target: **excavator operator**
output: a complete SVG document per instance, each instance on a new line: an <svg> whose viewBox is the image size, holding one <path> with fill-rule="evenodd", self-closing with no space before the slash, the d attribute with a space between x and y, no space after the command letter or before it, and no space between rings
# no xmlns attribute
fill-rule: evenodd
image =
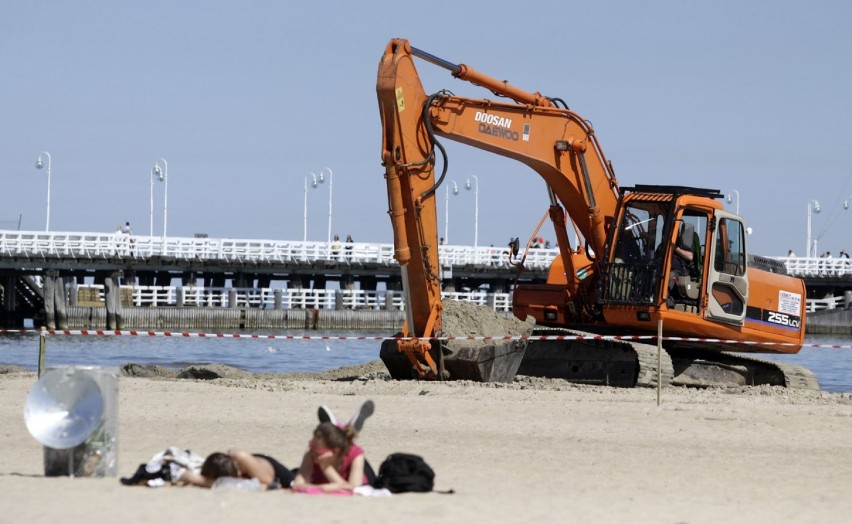
<svg viewBox="0 0 852 524"><path fill-rule="evenodd" d="M695 261L695 257L693 249L694 226L686 222L682 222L672 256L669 284L669 304L671 305L673 298L688 298L680 296L677 285L678 277L685 276L690 276L696 272Z"/></svg>

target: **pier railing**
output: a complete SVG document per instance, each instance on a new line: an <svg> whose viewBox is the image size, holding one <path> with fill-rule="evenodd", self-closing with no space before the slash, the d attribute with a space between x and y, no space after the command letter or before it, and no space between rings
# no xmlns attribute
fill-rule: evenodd
<svg viewBox="0 0 852 524"><path fill-rule="evenodd" d="M810 313L827 310L845 309L849 300L847 297L841 296L835 296L819 299L808 299L806 303L806 311Z"/></svg>
<svg viewBox="0 0 852 524"><path fill-rule="evenodd" d="M217 261L229 263L278 263L331 261L355 264L363 263L395 265L393 244L354 242L313 242L247 239L142 236L117 233L43 232L25 231L0 231L0 257L89 260L119 259L140 260L155 257L180 261ZM438 252L443 266L470 265L485 265L498 266L509 265L508 251L505 247L483 246L441 245ZM546 269L558 253L557 249L531 249L525 261L525 267L533 269Z"/></svg>
<svg viewBox="0 0 852 524"><path fill-rule="evenodd" d="M210 307L248 307L262 309L327 309L380 310L388 309L401 311L405 309L404 300L401 292L374 291L363 290L250 288L179 286L146 286L130 285L121 287L121 295L129 297L129 301L135 307L158 307L181 306ZM467 301L483 306L490 306L496 311L511 312L511 293L492 293L481 291L442 292L443 299ZM76 286L77 297L89 297L87 301L73 300L69 302L90 305L102 305L105 301L105 286L98 284Z"/></svg>
<svg viewBox="0 0 852 524"><path fill-rule="evenodd" d="M122 258L138 260L154 257L179 261L201 260L229 262L273 263L335 261L351 263L394 264L392 244L355 242L314 242L250 239L146 236L117 233L77 232L52 232L0 230L0 258L27 258L91 260ZM852 278L852 262L849 258L805 257L772 257L785 264L788 274L808 278ZM465 265L507 266L509 261L506 247L489 246L441 245L439 249L440 262L446 267ZM526 255L525 266L531 269L547 269L559 250L534 248Z"/></svg>
<svg viewBox="0 0 852 524"><path fill-rule="evenodd" d="M852 277L852 261L848 258L810 257L778 257L777 259L785 264L788 274L805 278L809 277L816 278L833 278Z"/></svg>
<svg viewBox="0 0 852 524"><path fill-rule="evenodd" d="M120 287L124 293L129 293L131 305L138 307L160 307L183 306L206 307L249 307L263 309L324 309L379 310L390 309L403 311L405 307L403 296L398 292L360 290L249 288L178 286L147 286L129 285ZM490 292L479 290L463 292L442 292L442 298L447 299L472 302L481 306L489 306L496 311L512 312L512 293ZM806 300L806 309L808 313L825 310L844 309L849 299L843 296ZM77 285L77 294L93 297L99 306L105 302L105 287L99 284Z"/></svg>

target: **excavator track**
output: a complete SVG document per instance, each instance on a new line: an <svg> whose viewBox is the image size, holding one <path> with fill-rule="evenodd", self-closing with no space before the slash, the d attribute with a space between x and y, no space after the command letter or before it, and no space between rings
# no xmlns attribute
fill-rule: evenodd
<svg viewBox="0 0 852 524"><path fill-rule="evenodd" d="M754 386L765 385L780 386L797 389L820 390L819 381L811 370L800 366L728 352L721 352L693 347L673 347L668 349L675 371L673 385L696 387L727 386Z"/></svg>
<svg viewBox="0 0 852 524"><path fill-rule="evenodd" d="M520 375L554 378L560 378L577 383L623 387L656 387L659 374L663 386L671 384L674 372L671 359L666 351L658 353L657 346L637 342L597 338L599 335L595 333L555 328L539 328L534 331L518 371ZM534 340L542 336L565 336L569 339ZM658 372L658 359L661 365Z"/></svg>
<svg viewBox="0 0 852 524"><path fill-rule="evenodd" d="M518 371L519 375L560 378L577 383L623 387L656 387L659 361L663 385L703 388L710 387L734 387L768 385L799 389L820 390L816 376L804 367L748 356L698 347L667 347L659 354L656 346L639 342L598 338L597 333L555 328L537 328L533 333ZM569 338L560 340L534 340L542 336L564 336Z"/></svg>

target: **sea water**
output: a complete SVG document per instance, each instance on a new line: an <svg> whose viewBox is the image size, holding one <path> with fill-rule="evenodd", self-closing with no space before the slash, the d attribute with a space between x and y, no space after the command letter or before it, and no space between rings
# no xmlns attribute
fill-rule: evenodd
<svg viewBox="0 0 852 524"><path fill-rule="evenodd" d="M253 372L271 373L316 372L378 360L381 338L391 336L389 332L339 331L287 331L286 336L300 337L305 336L312 339L283 339L209 336L205 337L162 336L136 335L52 335L47 337L45 363L47 368L70 365L121 366L127 363L155 364L177 369L200 363L222 364ZM794 355L759 355L808 368L815 373L824 391L852 393L852 338L808 336L801 351ZM30 333L0 335L0 364L13 365L36 371L38 366L39 336ZM829 346L845 346L836 349Z"/></svg>
<svg viewBox="0 0 852 524"><path fill-rule="evenodd" d="M238 338L229 333L225 336L185 337L176 332L169 336L150 336L141 330L138 335L50 335L46 337L46 367L74 365L122 366L127 363L155 364L177 369L201 363L227 365L251 372L266 373L314 372L360 364L378 359L380 340L366 340L366 337L380 338L389 334L337 331L333 333L318 331L300 332L288 331L286 335L294 337L311 337L311 339L287 339L251 338L244 332ZM0 337L0 364L16 365L29 370L37 370L38 361L39 335L35 334L12 334ZM324 336L334 336L336 340L317 340Z"/></svg>

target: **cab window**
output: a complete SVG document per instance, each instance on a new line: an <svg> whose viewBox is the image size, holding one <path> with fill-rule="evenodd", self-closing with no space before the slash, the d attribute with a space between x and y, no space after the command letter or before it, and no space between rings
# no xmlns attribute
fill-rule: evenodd
<svg viewBox="0 0 852 524"><path fill-rule="evenodd" d="M717 243L714 264L714 268L717 272L724 273L736 276L741 276L745 274L745 246L744 229L741 222L728 218L723 218L719 223L720 230L717 236Z"/></svg>

